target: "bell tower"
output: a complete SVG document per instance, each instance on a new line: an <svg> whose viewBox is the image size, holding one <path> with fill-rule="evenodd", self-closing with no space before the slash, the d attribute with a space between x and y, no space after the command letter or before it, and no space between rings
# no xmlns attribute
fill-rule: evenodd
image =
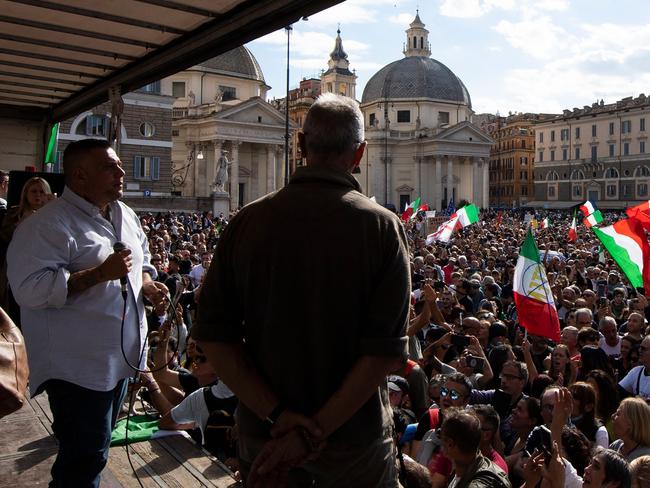
<svg viewBox="0 0 650 488"><path fill-rule="evenodd" d="M409 28L405 31L407 35L407 40L403 52L406 57L418 56L431 57L431 51L430 44L428 40L428 35L429 31L425 28L425 24L421 20L419 16L419 11L416 11L416 16Z"/></svg>
<svg viewBox="0 0 650 488"><path fill-rule="evenodd" d="M344 51L340 34L340 26L337 30L337 35L334 48L330 55L328 62L328 69L321 74L321 93L331 92L349 97L355 99L356 93L356 81L357 77L355 73L349 70L348 54Z"/></svg>

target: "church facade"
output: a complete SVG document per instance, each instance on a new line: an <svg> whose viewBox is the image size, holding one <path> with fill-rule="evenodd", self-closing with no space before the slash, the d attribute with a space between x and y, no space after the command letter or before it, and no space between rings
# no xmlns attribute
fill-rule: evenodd
<svg viewBox="0 0 650 488"><path fill-rule="evenodd" d="M419 197L433 209L443 210L452 198L457 203L463 199L484 208L489 206L489 165L490 149L494 141L472 123L473 112L469 93L463 83L449 68L432 58L427 30L418 13L406 33L406 41L403 52L404 58L389 64L377 72L368 82L362 94L361 109L364 115L368 147L360 165L360 173L355 175L367 194L376 198L378 202L402 210L407 203Z"/></svg>
<svg viewBox="0 0 650 488"><path fill-rule="evenodd" d="M229 195L229 209L234 210L280 187L284 176L284 146L285 116L266 101L267 87L261 68L250 51L242 46L199 64L162 80L162 91L175 97L172 120L172 182L174 195L184 197L187 206L199 210L213 210L212 194L223 191ZM223 170L219 174L219 165L222 154L227 160L227 179L223 182Z"/></svg>

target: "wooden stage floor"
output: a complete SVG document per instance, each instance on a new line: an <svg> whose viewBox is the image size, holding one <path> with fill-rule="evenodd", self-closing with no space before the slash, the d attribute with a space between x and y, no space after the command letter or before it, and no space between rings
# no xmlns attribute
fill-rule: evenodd
<svg viewBox="0 0 650 488"><path fill-rule="evenodd" d="M50 469L56 455L57 445L51 429L51 414L46 395L42 394L32 400L19 411L0 420L0 487L31 488L47 487L50 480ZM148 488L204 487L233 488L239 486L228 469L214 457L190 440L182 436L173 436L132 444L131 458L144 486ZM109 462L102 475L101 488L134 488L140 486L129 465L124 447L114 447L110 449Z"/></svg>

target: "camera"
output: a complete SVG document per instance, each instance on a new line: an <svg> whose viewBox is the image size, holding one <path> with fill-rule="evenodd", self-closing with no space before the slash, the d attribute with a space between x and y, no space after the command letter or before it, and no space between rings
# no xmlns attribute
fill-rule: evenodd
<svg viewBox="0 0 650 488"><path fill-rule="evenodd" d="M466 336L458 334L452 334L451 339L451 344L460 348L464 348L468 346L470 344L470 340L469 336Z"/></svg>

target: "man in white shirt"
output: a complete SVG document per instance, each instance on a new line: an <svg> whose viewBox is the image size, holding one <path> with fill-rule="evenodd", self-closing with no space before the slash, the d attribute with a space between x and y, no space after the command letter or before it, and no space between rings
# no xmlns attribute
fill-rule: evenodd
<svg viewBox="0 0 650 488"><path fill-rule="evenodd" d="M599 330L603 337L601 337L599 345L602 350L609 356L619 356L621 348L621 339L618 333L616 321L613 317L609 316L601 318L599 325Z"/></svg>
<svg viewBox="0 0 650 488"><path fill-rule="evenodd" d="M644 338L639 348L639 366L632 368L624 378L619 382L619 386L635 396L641 396L647 400L650 399L650 335Z"/></svg>
<svg viewBox="0 0 650 488"><path fill-rule="evenodd" d="M210 266L212 258L212 253L205 251L201 256L201 263L193 267L189 274L190 279L195 287L199 285L204 274Z"/></svg>
<svg viewBox="0 0 650 488"><path fill-rule="evenodd" d="M143 294L157 307L163 306L167 290L163 284L154 282L155 268L151 267L147 240L136 214L121 201L124 171L120 160L106 140L87 139L72 143L65 150L63 160L66 184L62 197L52 201L18 226L7 253L8 277L16 299L21 308L22 323L30 366L30 387L32 395L47 391L54 421L52 427L59 444L58 456L53 466L51 487L98 487L103 469L107 461L111 432L126 390L126 378L134 373L133 367L144 367L146 328ZM114 253L114 244L122 242L126 249ZM123 291L120 281L125 278Z"/></svg>

